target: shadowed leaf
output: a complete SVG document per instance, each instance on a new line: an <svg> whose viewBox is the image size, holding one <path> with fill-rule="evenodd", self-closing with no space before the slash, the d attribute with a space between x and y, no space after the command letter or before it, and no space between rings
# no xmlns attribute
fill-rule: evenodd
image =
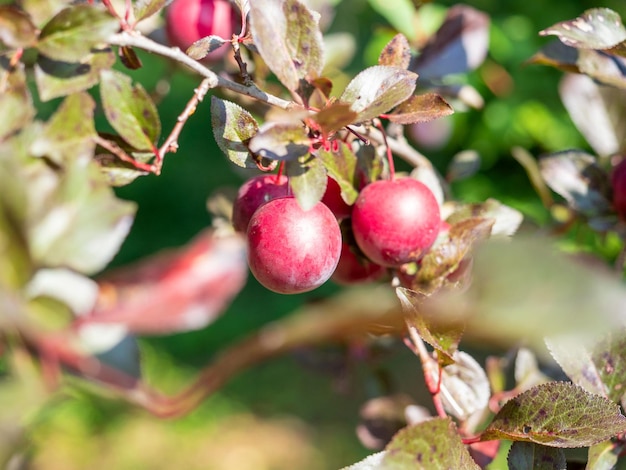
<svg viewBox="0 0 626 470"><path fill-rule="evenodd" d="M341 102L350 104L351 109L357 113L356 123L372 119L390 110L410 97L415 89L417 74L398 67L384 66L373 66L362 71L349 83L339 99Z"/></svg>
<svg viewBox="0 0 626 470"><path fill-rule="evenodd" d="M579 69L577 63L579 52L576 48L568 46L559 40L553 40L544 46L528 60L528 63L546 65L550 66L569 72L578 73Z"/></svg>
<svg viewBox="0 0 626 470"><path fill-rule="evenodd" d="M613 47L626 40L626 30L622 24L620 16L615 12L607 8L594 8L586 11L579 17L572 20L560 22L540 32L540 35L555 35L565 44L572 47L590 49L607 49Z"/></svg>
<svg viewBox="0 0 626 470"><path fill-rule="evenodd" d="M286 165L286 169L289 180L290 187L299 204L305 211L313 208L322 198L325 192L327 184L327 176L326 169L320 159L310 154L307 154L296 159L289 160Z"/></svg>
<svg viewBox="0 0 626 470"><path fill-rule="evenodd" d="M306 6L296 0L271 0L264 2L250 2L250 27L254 43L261 56L269 68L277 77L285 87L292 91L298 90L301 80L310 80L318 77L321 73L324 64L322 35L318 27L319 15L310 11Z"/></svg>
<svg viewBox="0 0 626 470"><path fill-rule="evenodd" d="M509 466L509 470L566 470L566 461L564 453L562 449L549 447L528 442L520 442L518 441L513 443L508 453L507 460Z"/></svg>
<svg viewBox="0 0 626 470"><path fill-rule="evenodd" d="M539 161L539 165L541 173L548 186L555 192L564 198L572 208L586 215L597 215L609 212L612 206L609 195L610 182L607 173L598 165L595 157L580 151L573 150L556 153L542 157Z"/></svg>
<svg viewBox="0 0 626 470"><path fill-rule="evenodd" d="M456 5L449 9L443 24L422 50L415 60L410 64L410 69L418 73L423 80L436 80L446 75L464 73L477 67L483 62L487 54L489 37L489 16L467 5Z"/></svg>
<svg viewBox="0 0 626 470"><path fill-rule="evenodd" d="M244 168L256 168L256 164L250 154L247 144L251 138L255 136L258 131L259 127L255 119L250 113L234 103L211 96L211 123L214 137L219 147L233 163Z"/></svg>
<svg viewBox="0 0 626 470"><path fill-rule="evenodd" d="M318 152L318 157L324 164L328 172L328 175L336 181L341 189L341 194L342 198L347 204L352 205L358 196L358 192L356 188L358 183L357 178L357 157L351 150L348 145L343 142L339 142L338 151L336 152L327 151L322 149Z"/></svg>
<svg viewBox="0 0 626 470"><path fill-rule="evenodd" d="M25 48L31 46L37 40L36 33L37 33L35 25L33 24L29 15L15 6L0 5L0 42L12 49Z"/></svg>
<svg viewBox="0 0 626 470"><path fill-rule="evenodd" d="M131 70L136 70L142 67L142 63L136 53L134 49L130 47L123 46L119 48L119 56L121 61L125 67Z"/></svg>
<svg viewBox="0 0 626 470"><path fill-rule="evenodd" d="M473 218L482 218L494 220L491 232L492 236L504 235L505 236L511 236L516 233L523 220L523 216L521 212L494 199L490 198L481 203L466 204L453 202L447 202L444 208L446 212L448 211L453 212L445 219L448 223L453 225L458 223L463 220Z"/></svg>
<svg viewBox="0 0 626 470"><path fill-rule="evenodd" d="M130 77L116 71L105 70L101 72L100 94L104 110L108 121L124 140L138 150L152 150L160 134L161 125L156 107L150 96L139 83L133 85Z"/></svg>
<svg viewBox="0 0 626 470"><path fill-rule="evenodd" d="M81 4L64 9L52 18L42 29L37 45L38 51L54 60L69 62L76 62L81 60L91 52L93 48L107 40L113 34L119 30L119 21L103 9L88 4Z"/></svg>
<svg viewBox="0 0 626 470"><path fill-rule="evenodd" d="M479 171L481 163L480 154L473 150L464 150L454 155L446 171L446 181L457 181L471 177Z"/></svg>
<svg viewBox="0 0 626 470"><path fill-rule="evenodd" d="M249 150L263 158L267 158L273 160L293 160L306 155L309 153L309 138L302 123L298 122L294 123L276 123L268 122L262 126L253 138L249 141Z"/></svg>
<svg viewBox="0 0 626 470"><path fill-rule="evenodd" d="M407 69L409 65L411 56L410 46L406 37L402 34L397 34L382 50L378 60L378 65L394 66Z"/></svg>
<svg viewBox="0 0 626 470"><path fill-rule="evenodd" d="M392 113L387 116L390 121L402 124L408 124L422 122L427 122L435 119L453 114L454 110L440 95L433 93L429 93L421 95L414 95L404 102L399 105Z"/></svg>
<svg viewBox="0 0 626 470"><path fill-rule="evenodd" d="M111 68L115 62L115 55L111 50L106 49L88 54L78 62L72 63L53 60L43 55L39 55L35 67L35 79L39 95L42 101L48 101L52 99L89 89L100 81L100 71Z"/></svg>
<svg viewBox="0 0 626 470"><path fill-rule="evenodd" d="M599 443L626 431L626 418L620 412L618 405L603 397L589 393L577 385L565 382L550 382L530 389L506 402L482 435L482 440L505 439L530 442L558 448L586 447Z"/></svg>
<svg viewBox="0 0 626 470"><path fill-rule="evenodd" d="M323 134L327 136L337 131L343 127L350 124L356 120L357 113L351 110L350 105L343 103L334 103L313 115L312 115L310 119L314 120L320 127Z"/></svg>

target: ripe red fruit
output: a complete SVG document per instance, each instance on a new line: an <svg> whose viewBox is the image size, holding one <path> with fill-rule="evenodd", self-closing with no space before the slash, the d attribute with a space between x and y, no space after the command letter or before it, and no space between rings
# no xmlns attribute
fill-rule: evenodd
<svg viewBox="0 0 626 470"><path fill-rule="evenodd" d="M251 218L255 211L262 205L269 201L278 197L283 197L288 195L288 178L282 174L279 178L276 174L254 176L244 183L240 188L236 199L233 206L232 222L236 231L245 233Z"/></svg>
<svg viewBox="0 0 626 470"><path fill-rule="evenodd" d="M274 199L260 207L251 218L247 232L248 246L248 264L253 275L263 286L275 292L286 294L300 293L312 290L320 286L330 278L336 267L340 256L342 240L339 226L332 212L323 204L319 203L308 211L304 211L292 196Z"/></svg>
<svg viewBox="0 0 626 470"><path fill-rule="evenodd" d="M215 35L227 40L231 38L234 30L234 11L228 0L174 0L167 9L165 18L166 32L170 43L184 51L196 41L206 36ZM222 57L229 49L230 45L226 44L208 54L207 59L216 60Z"/></svg>
<svg viewBox="0 0 626 470"><path fill-rule="evenodd" d="M351 246L344 242L341 249L341 255L337 266L331 278L335 282L342 285L346 285L362 283L374 281L380 279L385 273L385 268L363 257L356 254Z"/></svg>
<svg viewBox="0 0 626 470"><path fill-rule="evenodd" d="M351 215L352 207L345 202L341 196L341 189L338 183L332 178L328 177L327 187L321 202L325 204L333 213L337 219L341 219L349 217Z"/></svg>
<svg viewBox="0 0 626 470"><path fill-rule="evenodd" d="M626 159L618 163L616 167L613 170L611 178L612 178L613 198L613 205L615 210L621 218L626 218Z"/></svg>
<svg viewBox="0 0 626 470"><path fill-rule="evenodd" d="M381 180L370 184L362 190L354 205L352 213L352 227L356 242L366 256L374 262L383 266L394 267L410 262L419 260L437 238L441 222L439 206L430 189L419 181L409 178L401 178L393 180Z"/></svg>

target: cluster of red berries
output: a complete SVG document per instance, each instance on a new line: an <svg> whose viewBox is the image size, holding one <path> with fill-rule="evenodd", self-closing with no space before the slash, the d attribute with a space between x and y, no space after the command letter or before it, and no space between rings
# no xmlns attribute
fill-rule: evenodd
<svg viewBox="0 0 626 470"><path fill-rule="evenodd" d="M248 247L248 262L252 273L261 284L273 291L286 294L300 293L315 289L331 278L337 283L348 284L375 280L383 276L388 268L395 268L410 262L418 261L434 242L439 233L441 222L438 202L430 190L419 181L408 177L374 182L363 188L352 207L342 200L339 185L330 177L323 200L309 210L303 210L290 192L287 177L272 174L253 177L240 188L233 210L233 223L236 230L246 234Z"/></svg>

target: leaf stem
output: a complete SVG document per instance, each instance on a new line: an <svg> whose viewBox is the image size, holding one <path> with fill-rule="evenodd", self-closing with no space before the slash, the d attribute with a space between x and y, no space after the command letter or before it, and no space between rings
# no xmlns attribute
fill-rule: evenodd
<svg viewBox="0 0 626 470"><path fill-rule="evenodd" d="M153 165L147 163L139 162L129 155L119 146L114 142L105 139L98 135L94 139L95 143L99 145L109 151L116 156L121 160L130 164L137 169L143 171L150 173L157 173L157 167Z"/></svg>

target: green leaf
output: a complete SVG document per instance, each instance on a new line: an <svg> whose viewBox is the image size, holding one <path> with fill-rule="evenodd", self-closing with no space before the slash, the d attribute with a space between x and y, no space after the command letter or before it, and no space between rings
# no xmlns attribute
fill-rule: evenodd
<svg viewBox="0 0 626 470"><path fill-rule="evenodd" d="M507 459L509 470L566 470L566 459L562 449L549 447L528 442L518 442L513 443L509 451Z"/></svg>
<svg viewBox="0 0 626 470"><path fill-rule="evenodd" d="M546 339L547 345L553 357L572 381L589 392L604 396L613 401L619 403L626 391L625 387L626 383L626 330L612 330L602 337L593 339L578 337L558 337Z"/></svg>
<svg viewBox="0 0 626 470"><path fill-rule="evenodd" d="M42 159L30 164L28 174L20 175L30 194L27 238L32 257L40 266L53 267L65 267L87 274L92 274L104 268L117 252L131 225L136 208L134 203L117 199L109 186L103 179L97 164L90 160L76 159L67 163L62 172L58 172L49 167Z"/></svg>
<svg viewBox="0 0 626 470"><path fill-rule="evenodd" d="M313 208L322 198L325 192L327 183L327 175L326 170L321 160L310 154L308 154L293 160L289 160L286 165L286 171L289 178L290 187L299 204L305 211Z"/></svg>
<svg viewBox="0 0 626 470"><path fill-rule="evenodd" d="M396 294L400 300L405 318L408 324L415 328L422 339L431 345L437 352L437 356L439 363L443 366L455 363L454 355L462 338L464 330L464 325L460 322L456 323L452 322L441 322L430 315L430 311L422 306L426 300L426 296L422 294L403 287L397 287Z"/></svg>
<svg viewBox="0 0 626 470"><path fill-rule="evenodd" d="M111 70L103 70L101 74L100 94L105 114L108 121L124 140L138 150L152 150L160 134L161 125L156 107L150 96L139 83L133 85L130 77L119 72Z"/></svg>
<svg viewBox="0 0 626 470"><path fill-rule="evenodd" d="M296 0L271 0L264 2L250 2L250 28L255 45L261 56L269 68L277 77L285 87L292 91L298 90L301 80L310 80L318 77L321 73L324 64L322 35L319 29L319 15L310 11L305 5Z"/></svg>
<svg viewBox="0 0 626 470"><path fill-rule="evenodd" d="M572 20L561 22L554 25L541 31L539 35L555 35L566 45L577 48L594 49L607 49L613 47L626 40L626 30L622 24L620 16L615 12L607 8L595 8L587 10L579 17Z"/></svg>
<svg viewBox="0 0 626 470"><path fill-rule="evenodd" d="M259 127L255 119L250 113L234 103L211 96L211 123L214 137L219 147L233 163L244 168L256 168L256 164L254 160L251 156L248 147L248 141L257 134Z"/></svg>
<svg viewBox="0 0 626 470"><path fill-rule="evenodd" d="M35 26L42 27L51 18L64 8L67 8L68 0L21 0L19 3L24 10L30 15Z"/></svg>
<svg viewBox="0 0 626 470"><path fill-rule="evenodd" d="M434 418L400 430L387 446L380 466L373 468L385 470L424 469L440 469L453 468L457 470L474 470L479 469L478 465L473 461L463 442L455 425L450 418Z"/></svg>
<svg viewBox="0 0 626 470"><path fill-rule="evenodd" d="M17 7L5 5L0 5L0 41L10 49L26 48L32 46L35 42L37 38L37 34L36 27L27 13Z"/></svg>
<svg viewBox="0 0 626 470"><path fill-rule="evenodd" d="M410 97L415 90L417 75L400 67L382 66L368 67L352 79L340 97L340 101L351 105L351 109L357 113L356 123L372 119L390 110Z"/></svg>
<svg viewBox="0 0 626 470"><path fill-rule="evenodd" d="M414 39L416 35L415 20L416 9L410 0L395 0L391 2L383 0L368 0L368 2L373 9L382 16L396 29L405 35Z"/></svg>
<svg viewBox="0 0 626 470"><path fill-rule="evenodd" d="M166 4L168 0L138 0L133 3L133 11L137 22L147 18L161 11Z"/></svg>
<svg viewBox="0 0 626 470"><path fill-rule="evenodd" d="M81 92L67 97L47 123L43 131L31 146L31 151L34 156L46 156L59 165L63 165L66 161L83 157L91 158L95 148L94 138L96 134L94 123L94 116L95 102L87 92Z"/></svg>
<svg viewBox="0 0 626 470"><path fill-rule="evenodd" d="M37 47L41 53L54 60L69 62L78 62L90 53L97 46L107 41L110 36L119 30L119 21L103 9L88 4L81 4L64 9L52 18L42 29Z"/></svg>
<svg viewBox="0 0 626 470"><path fill-rule="evenodd" d="M86 90L97 84L100 79L100 72L112 67L115 62L115 54L108 48L88 54L78 62L72 63L53 60L43 55L39 55L35 67L35 80L40 99L46 101L59 97Z"/></svg>
<svg viewBox="0 0 626 470"><path fill-rule="evenodd" d="M588 458L586 470L613 470L618 461L618 457L623 447L610 440L608 441L601 442L590 447L588 451Z"/></svg>
<svg viewBox="0 0 626 470"><path fill-rule="evenodd" d="M358 196L357 185L358 187L357 168L357 158L348 145L340 141L338 144L338 150L334 152L322 149L318 151L318 157L323 163L330 177L334 179L338 184L341 190L342 199L349 205L353 204Z"/></svg>
<svg viewBox="0 0 626 470"><path fill-rule="evenodd" d="M2 113L0 113L0 141L20 129L32 120L35 114L32 98L26 82L26 77L23 64L19 64L10 72L0 64L0 81L6 82L6 88L4 92L0 94L0 109L2 109Z"/></svg>
<svg viewBox="0 0 626 470"><path fill-rule="evenodd" d="M619 406L604 397L592 394L577 385L565 382L551 382L536 386L506 402L482 435L482 440L505 439L530 442L553 447L566 448L591 446L626 431L626 418L620 412Z"/></svg>
<svg viewBox="0 0 626 470"><path fill-rule="evenodd" d="M304 126L300 122L292 123L282 123L267 122L259 130L256 134L249 142L248 148L254 153L263 158L284 161L294 160L309 155L310 141Z"/></svg>
<svg viewBox="0 0 626 470"><path fill-rule="evenodd" d="M409 65L411 57L410 45L406 37L402 34L397 34L382 50L378 60L378 65L394 66L407 69Z"/></svg>
<svg viewBox="0 0 626 470"><path fill-rule="evenodd" d="M433 93L428 93L421 95L414 95L404 102L399 105L392 113L387 116L390 121L401 124L408 124L422 122L426 122L453 114L454 110L440 95Z"/></svg>

